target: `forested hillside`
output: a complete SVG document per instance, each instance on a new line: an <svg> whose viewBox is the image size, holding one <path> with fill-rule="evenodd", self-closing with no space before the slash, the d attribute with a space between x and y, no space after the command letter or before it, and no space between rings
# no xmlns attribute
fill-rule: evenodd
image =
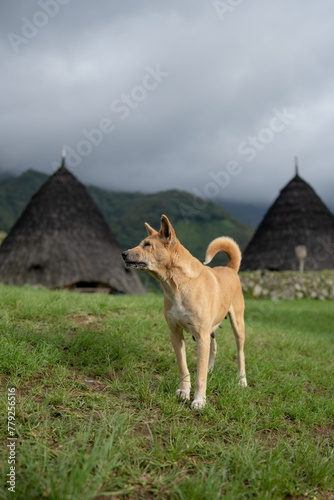
<svg viewBox="0 0 334 500"><path fill-rule="evenodd" d="M200 210L198 201L189 193L176 190L171 190L153 194L132 193L109 191L93 186L87 186L88 190L104 215L116 236L122 248L126 249L137 244L145 235L144 221L159 229L161 213L165 213L173 223L180 241L197 257L203 261L207 245L213 239L222 235L227 235L233 237L243 249L253 233L253 227L243 224L223 208L215 203L205 202L200 204L205 206ZM18 177L0 180L0 231L8 232L27 204L32 196L48 177L44 173L28 170Z"/></svg>

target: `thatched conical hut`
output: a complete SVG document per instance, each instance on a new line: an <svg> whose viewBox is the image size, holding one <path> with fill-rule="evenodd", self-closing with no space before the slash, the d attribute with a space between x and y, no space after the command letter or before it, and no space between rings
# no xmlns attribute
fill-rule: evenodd
<svg viewBox="0 0 334 500"><path fill-rule="evenodd" d="M125 269L118 242L97 206L85 188L66 168L64 158L62 164L55 174L50 177L32 198L28 205L7 236L0 248L0 281L6 284L22 285L26 284L41 285L51 289L64 288L74 288L90 290L103 288L113 293L121 292L133 294L146 292L134 271Z"/></svg>
<svg viewBox="0 0 334 500"><path fill-rule="evenodd" d="M334 216L315 192L311 186L300 177L296 165L296 175L280 192L278 197L269 209L244 252L241 270L251 270L264 269L281 271L286 270L317 270L334 268Z"/></svg>

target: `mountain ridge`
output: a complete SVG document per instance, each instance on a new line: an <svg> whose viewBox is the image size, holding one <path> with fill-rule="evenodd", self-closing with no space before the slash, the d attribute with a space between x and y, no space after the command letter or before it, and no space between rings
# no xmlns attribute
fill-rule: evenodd
<svg viewBox="0 0 334 500"><path fill-rule="evenodd" d="M254 227L242 223L232 214L216 203L205 201L201 210L194 201L194 196L189 193L175 189L149 194L144 194L139 192L131 193L119 191L106 190L97 186L85 185L88 191L98 206L110 226L122 248L126 249L137 244L145 235L144 221L159 229L161 213L165 213L170 219L180 240L196 257L203 260L206 248L210 241L218 236L225 235L233 237L243 250L254 232ZM47 179L49 175L30 169L17 176L0 180L0 231L8 232L22 212L33 195ZM221 258L217 258L216 264L220 263Z"/></svg>

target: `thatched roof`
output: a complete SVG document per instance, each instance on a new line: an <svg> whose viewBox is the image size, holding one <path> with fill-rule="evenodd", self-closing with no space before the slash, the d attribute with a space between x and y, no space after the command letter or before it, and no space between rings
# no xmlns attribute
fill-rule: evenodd
<svg viewBox="0 0 334 500"><path fill-rule="evenodd" d="M112 292L141 293L145 291L135 271L125 269L118 242L97 206L84 187L66 168L63 160L62 165L55 174L51 176L32 198L28 205L7 236L0 248L0 279L3 283L19 285L28 284L39 284L52 289L58 288L82 286L93 287L109 287Z"/></svg>
<svg viewBox="0 0 334 500"><path fill-rule="evenodd" d="M269 209L245 251L243 257L241 270L269 269L274 270L299 270L298 250L296 247L302 245L306 247L307 254L304 264L304 270L311 270L330 269L334 268L334 217L309 184L300 177L297 172L295 177L282 189L278 197Z"/></svg>

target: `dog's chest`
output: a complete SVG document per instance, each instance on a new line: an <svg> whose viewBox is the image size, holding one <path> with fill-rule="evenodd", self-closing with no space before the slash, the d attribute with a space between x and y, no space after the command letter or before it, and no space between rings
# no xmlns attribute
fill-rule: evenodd
<svg viewBox="0 0 334 500"><path fill-rule="evenodd" d="M181 301L175 300L172 304L171 308L167 311L167 316L170 322L174 323L175 325L182 326L185 330L189 330L189 329L192 324L190 320L190 315L186 308Z"/></svg>

